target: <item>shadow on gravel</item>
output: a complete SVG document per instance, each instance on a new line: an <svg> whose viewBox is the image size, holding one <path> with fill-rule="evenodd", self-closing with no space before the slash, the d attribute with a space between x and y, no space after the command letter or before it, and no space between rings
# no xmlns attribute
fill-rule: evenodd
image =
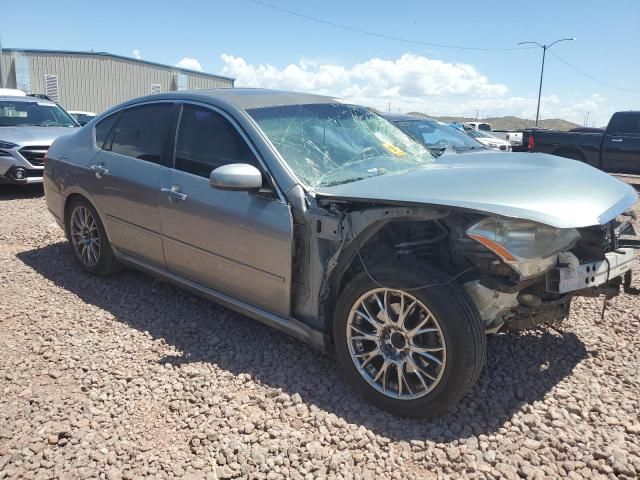
<svg viewBox="0 0 640 480"><path fill-rule="evenodd" d="M0 184L0 201L40 197L44 195L42 184L19 185L11 184Z"/></svg>
<svg viewBox="0 0 640 480"><path fill-rule="evenodd" d="M110 312L120 321L165 342L183 352L181 356L164 357L161 362L176 365L204 362L213 364L236 375L241 373L248 374L256 381L289 394L299 393L307 404L313 404L353 424L362 425L381 435L394 440L430 440L448 442L497 430L526 404L542 400L547 393L572 371L587 354L584 344L572 333L559 334L546 331L522 335L502 334L488 337L487 364L478 383L449 414L429 421L396 418L378 410L359 397L345 382L333 358L314 352L305 345L259 323L138 272L126 271L108 278L97 278L86 275L75 266L68 245L62 242L18 254L18 258L44 277L76 295L85 302ZM204 392L206 397L220 392Z"/></svg>

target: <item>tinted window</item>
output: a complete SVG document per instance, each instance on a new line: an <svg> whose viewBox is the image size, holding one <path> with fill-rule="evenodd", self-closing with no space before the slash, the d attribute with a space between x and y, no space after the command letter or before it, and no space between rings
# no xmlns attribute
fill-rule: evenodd
<svg viewBox="0 0 640 480"><path fill-rule="evenodd" d="M97 123L95 127L96 146L99 148L104 148L104 144L110 132L118 117L119 117L119 113L115 113Z"/></svg>
<svg viewBox="0 0 640 480"><path fill-rule="evenodd" d="M611 131L618 134L640 134L640 115L626 114L628 115L620 115L616 116L612 122Z"/></svg>
<svg viewBox="0 0 640 480"><path fill-rule="evenodd" d="M162 151L165 145L169 129L172 109L173 105L168 103L152 104L131 108L124 111L116 126L111 148L113 152L156 163L161 163Z"/></svg>
<svg viewBox="0 0 640 480"><path fill-rule="evenodd" d="M191 105L184 105L177 137L176 150L175 168L190 173L208 178L212 170L223 165L233 163L248 163L260 168L256 159L248 145L231 123L221 115L209 109Z"/></svg>

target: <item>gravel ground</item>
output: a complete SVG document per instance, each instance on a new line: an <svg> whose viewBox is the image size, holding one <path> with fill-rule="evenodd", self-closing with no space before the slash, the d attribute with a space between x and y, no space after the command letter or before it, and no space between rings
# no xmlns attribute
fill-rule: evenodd
<svg viewBox="0 0 640 480"><path fill-rule="evenodd" d="M488 362L478 384L450 414L429 422L400 419L379 411L358 397L344 381L333 360L286 336L235 313L131 270L103 280L84 275L72 262L71 250L45 206L41 190L0 188L0 478L218 478L553 478L637 478L640 474L640 297L622 295L610 301L604 322L600 320L601 299L577 299L570 319L558 331L550 329L521 335L501 334L488 338ZM626 177L626 181L640 185L640 178Z"/></svg>

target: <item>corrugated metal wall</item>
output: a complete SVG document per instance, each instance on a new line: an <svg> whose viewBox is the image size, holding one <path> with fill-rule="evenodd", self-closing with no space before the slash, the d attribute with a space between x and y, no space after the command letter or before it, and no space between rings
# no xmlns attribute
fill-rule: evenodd
<svg viewBox="0 0 640 480"><path fill-rule="evenodd" d="M80 54L18 52L5 50L3 54L3 73L5 87L16 88L15 61L16 55L23 55L29 58L32 93L45 93L44 74L53 74L58 76L59 94L59 103L68 110L78 110L91 111L99 113L121 102L140 96L150 94L152 84L160 84L160 92L177 90L178 73L186 75L189 89L215 88L233 88L233 80L194 73L187 73L182 71L106 55Z"/></svg>

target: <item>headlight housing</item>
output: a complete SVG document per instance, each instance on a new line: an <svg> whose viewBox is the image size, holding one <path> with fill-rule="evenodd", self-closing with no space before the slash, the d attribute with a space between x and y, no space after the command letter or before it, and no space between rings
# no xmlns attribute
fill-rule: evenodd
<svg viewBox="0 0 640 480"><path fill-rule="evenodd" d="M0 149L9 149L17 147L18 145L14 143L0 140Z"/></svg>
<svg viewBox="0 0 640 480"><path fill-rule="evenodd" d="M539 223L523 220L488 217L470 227L467 231L467 235L483 245L520 273L523 278L528 278L544 272L555 265L557 253L570 249L581 236L576 229L560 229Z"/></svg>

